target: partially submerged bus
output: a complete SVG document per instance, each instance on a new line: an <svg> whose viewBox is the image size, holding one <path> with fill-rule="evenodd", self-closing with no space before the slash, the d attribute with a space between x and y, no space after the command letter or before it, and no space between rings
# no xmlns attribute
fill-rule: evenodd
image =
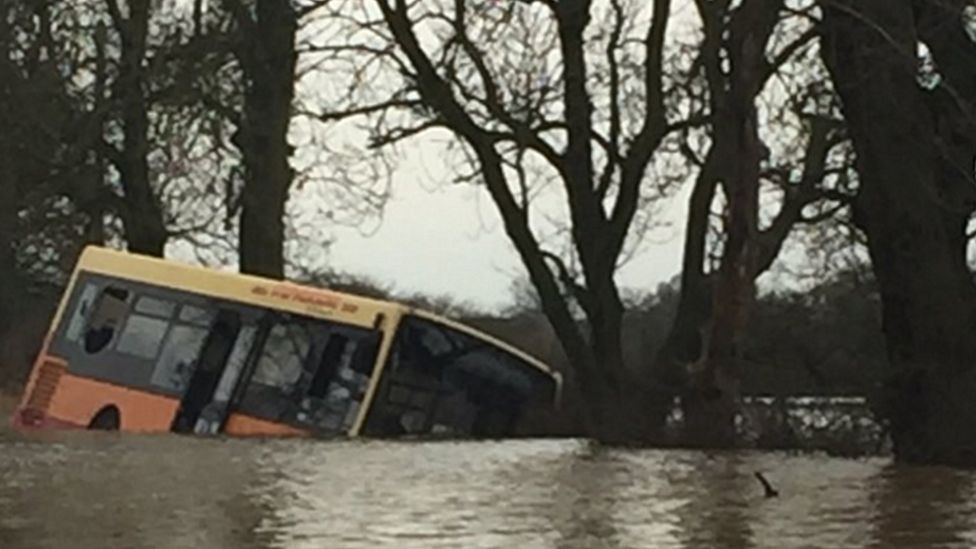
<svg viewBox="0 0 976 549"><path fill-rule="evenodd" d="M212 270L91 246L84 251L66 289L12 422L17 428L64 427L146 432L251 435L504 437L537 434L539 418L548 415L559 399L561 379L544 364L500 341L464 325L403 305L268 279Z"/></svg>

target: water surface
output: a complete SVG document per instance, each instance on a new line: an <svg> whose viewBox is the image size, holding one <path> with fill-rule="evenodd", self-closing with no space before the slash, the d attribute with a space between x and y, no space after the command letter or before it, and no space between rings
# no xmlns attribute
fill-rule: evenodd
<svg viewBox="0 0 976 549"><path fill-rule="evenodd" d="M855 461L818 456L739 452L715 453L605 449L576 439L449 443L204 439L174 436L122 436L98 433L58 433L29 438L0 434L0 547L102 549L108 547L201 548L580 548L857 548L976 547L976 507L973 474L941 468L897 468L882 459ZM752 472L763 470L781 492L780 498L764 499Z"/></svg>

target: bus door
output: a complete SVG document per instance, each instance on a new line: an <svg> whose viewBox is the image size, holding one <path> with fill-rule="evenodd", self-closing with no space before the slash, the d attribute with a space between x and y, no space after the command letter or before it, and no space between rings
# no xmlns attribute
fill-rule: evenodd
<svg viewBox="0 0 976 549"><path fill-rule="evenodd" d="M262 333L260 350L249 364L252 368L239 385L238 394L232 399L234 411L267 421L299 428L309 432L327 436L349 433L355 423L371 379L383 331L296 315L276 314L268 318L267 327Z"/></svg>
<svg viewBox="0 0 976 549"><path fill-rule="evenodd" d="M193 432L201 434L214 434L221 430L228 414L231 397L241 377L257 332L257 322L244 312L228 309L220 309L198 354L194 370L182 398L171 428L175 432Z"/></svg>

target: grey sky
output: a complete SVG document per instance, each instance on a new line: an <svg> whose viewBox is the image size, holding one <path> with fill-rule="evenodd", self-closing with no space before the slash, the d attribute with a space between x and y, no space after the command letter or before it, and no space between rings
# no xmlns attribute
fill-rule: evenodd
<svg viewBox="0 0 976 549"><path fill-rule="evenodd" d="M394 176L393 196L387 207L382 224L374 235L364 236L354 229L335 229L336 242L331 250L330 261L339 270L365 275L394 284L398 290L450 295L486 307L493 307L510 302L510 281L525 272L505 233L494 205L483 188L468 185L434 186L424 180L430 176L412 166L404 166ZM658 283L669 279L678 271L681 259L681 224L685 209L685 193L670 199L662 214L662 219L672 222L648 234L644 250L621 270L617 278L624 287L653 289Z"/></svg>

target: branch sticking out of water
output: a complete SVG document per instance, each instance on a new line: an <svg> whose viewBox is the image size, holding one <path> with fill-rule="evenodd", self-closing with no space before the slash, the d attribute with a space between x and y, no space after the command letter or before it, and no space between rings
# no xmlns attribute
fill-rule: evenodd
<svg viewBox="0 0 976 549"><path fill-rule="evenodd" d="M764 489L764 496L767 498L772 498L777 497L779 493L771 484L762 473L758 471L754 473L755 476L762 485Z"/></svg>

